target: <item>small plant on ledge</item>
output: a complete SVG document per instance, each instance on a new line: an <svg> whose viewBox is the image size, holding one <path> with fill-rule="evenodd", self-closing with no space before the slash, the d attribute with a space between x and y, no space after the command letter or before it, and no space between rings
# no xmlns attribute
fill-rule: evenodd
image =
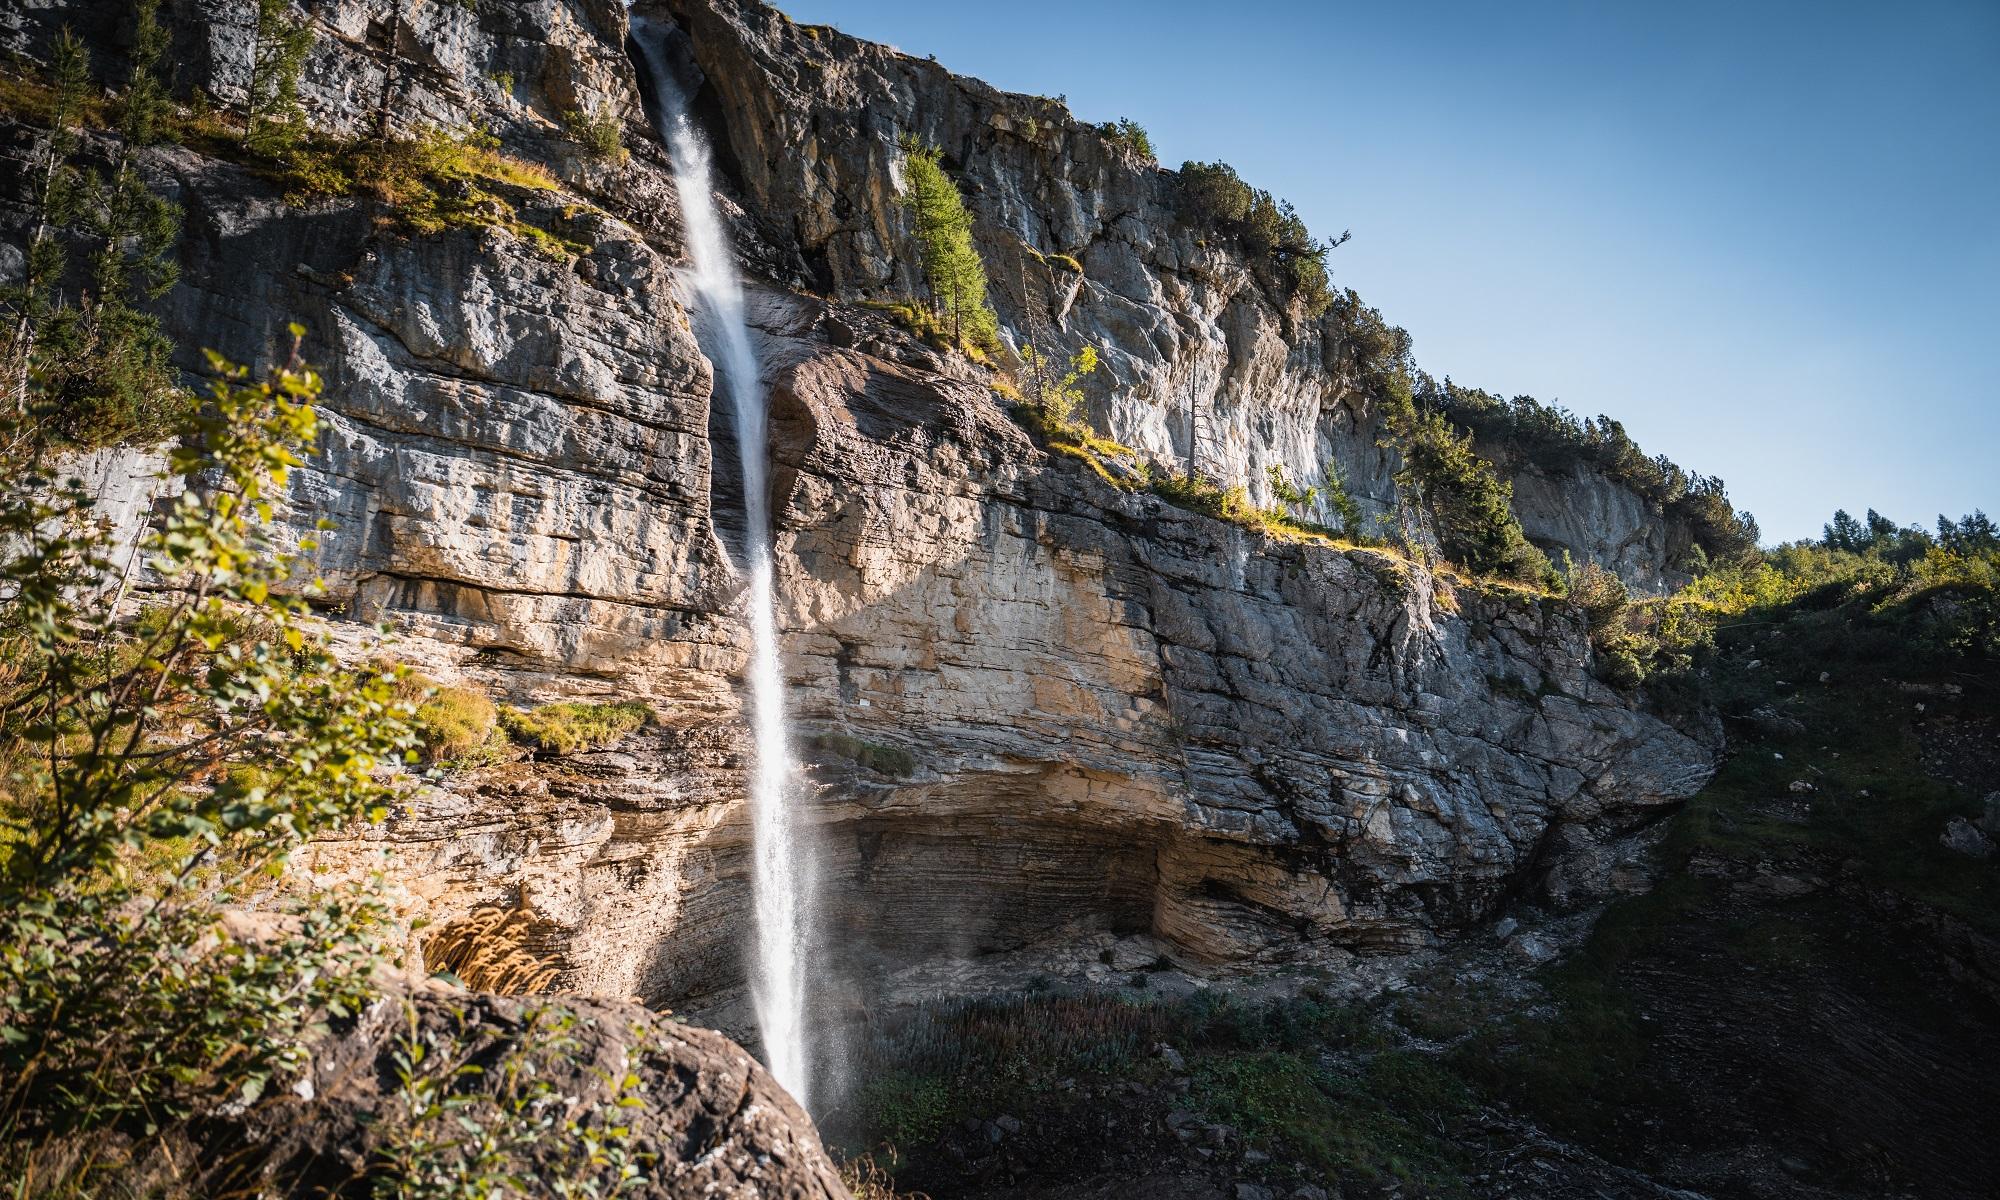
<svg viewBox="0 0 2000 1200"><path fill-rule="evenodd" d="M622 144L622 122L616 114L606 109L594 110L572 109L563 113L563 124L568 136L586 151L590 157L613 162L624 162L629 156L629 151Z"/></svg>

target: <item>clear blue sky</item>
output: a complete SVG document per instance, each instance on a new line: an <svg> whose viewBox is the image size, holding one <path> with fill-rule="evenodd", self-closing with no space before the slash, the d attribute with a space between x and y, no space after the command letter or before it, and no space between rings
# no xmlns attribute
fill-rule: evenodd
<svg viewBox="0 0 2000 1200"><path fill-rule="evenodd" d="M1728 481L1734 501L1758 515L1767 541L1813 534L1835 507L1876 508L1906 524L2000 502L2000 0L1790 3L1306 2L789 0L790 15L898 46L1009 90L1066 96L1079 119L1133 118L1148 127L1162 163L1223 158L1254 184L1293 200L1317 233L1355 235L1333 258L1334 275L1412 333L1419 363L1458 382L1616 416L1646 449Z"/></svg>

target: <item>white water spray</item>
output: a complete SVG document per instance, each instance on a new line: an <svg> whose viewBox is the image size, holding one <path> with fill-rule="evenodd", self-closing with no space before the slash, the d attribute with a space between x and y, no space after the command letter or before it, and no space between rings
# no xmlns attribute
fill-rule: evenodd
<svg viewBox="0 0 2000 1200"><path fill-rule="evenodd" d="M731 248L714 205L709 146L693 125L667 63L660 32L642 17L633 18L633 39L647 60L673 169L693 267L691 282L714 344L710 349L733 407L741 467L745 509L744 569L748 576L753 651L748 678L756 757L751 792L754 891L757 951L751 991L771 1073L803 1107L808 1101L808 1059L805 1042L807 912L812 885L794 813L793 769L786 732L777 638L768 485L766 399L750 337Z"/></svg>

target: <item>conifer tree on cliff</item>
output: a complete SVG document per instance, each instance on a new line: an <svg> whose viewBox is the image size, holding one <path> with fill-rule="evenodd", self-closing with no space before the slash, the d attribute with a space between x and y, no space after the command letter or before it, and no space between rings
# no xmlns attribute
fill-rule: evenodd
<svg viewBox="0 0 2000 1200"><path fill-rule="evenodd" d="M163 295L176 281L181 210L150 189L139 166L140 151L162 139L168 99L159 74L168 39L157 19L158 0L137 0L130 76L117 105L117 142L107 168L76 163L77 129L90 90L81 45L67 36L56 45L53 66L55 93L50 133L34 167L38 185L23 279L3 296L13 318L7 335L6 358L13 411L26 416L32 381L39 385L33 426L58 440L81 446L154 441L165 435L187 405L170 360L173 346L145 305ZM86 248L90 254L81 287L65 287L69 248Z"/></svg>
<svg viewBox="0 0 2000 1200"><path fill-rule="evenodd" d="M997 337L997 319L986 301L988 283L985 268L971 238L972 220L955 185L941 167L939 148L906 138L906 189L901 202L911 210L923 273L930 290L932 311L944 320L954 344L990 345Z"/></svg>

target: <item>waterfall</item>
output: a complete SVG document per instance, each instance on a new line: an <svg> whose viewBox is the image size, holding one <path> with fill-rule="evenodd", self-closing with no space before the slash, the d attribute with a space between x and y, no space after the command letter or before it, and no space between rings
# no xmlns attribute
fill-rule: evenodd
<svg viewBox="0 0 2000 1200"><path fill-rule="evenodd" d="M693 269L690 282L708 337L703 339L732 406L741 466L745 511L744 560L753 648L748 679L756 758L751 788L756 954L751 983L757 1019L769 1070L803 1107L808 1101L808 1065L805 1041L805 958L811 883L797 825L777 637L768 480L766 397L752 344L731 246L713 202L710 149L692 122L667 60L660 31L642 16L633 17L632 39L645 57L653 81L660 122L671 158Z"/></svg>

